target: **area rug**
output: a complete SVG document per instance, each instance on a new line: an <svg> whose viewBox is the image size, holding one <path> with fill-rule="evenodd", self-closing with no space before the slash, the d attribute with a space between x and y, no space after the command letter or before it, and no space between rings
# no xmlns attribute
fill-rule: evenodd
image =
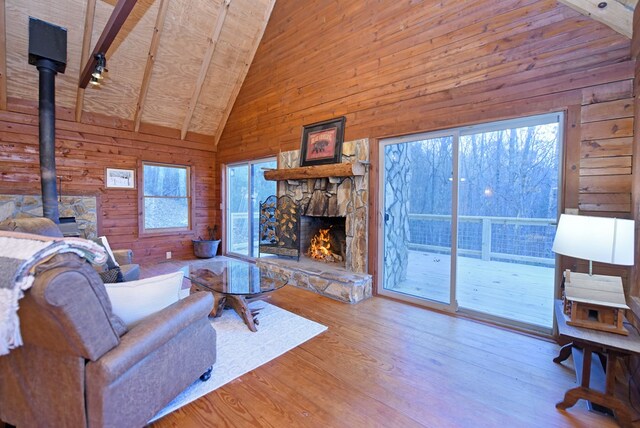
<svg viewBox="0 0 640 428"><path fill-rule="evenodd" d="M234 310L225 310L222 316L211 320L217 334L217 358L213 368L211 378L206 382L196 381L157 414L150 423L216 389L294 348L326 330L327 327L262 301L256 301L249 304L252 309L262 308L258 316L259 323L257 332L251 332Z"/></svg>

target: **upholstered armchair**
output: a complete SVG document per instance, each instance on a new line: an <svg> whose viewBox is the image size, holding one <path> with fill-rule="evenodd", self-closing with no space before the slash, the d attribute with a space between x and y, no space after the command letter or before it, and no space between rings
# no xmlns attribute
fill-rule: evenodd
<svg viewBox="0 0 640 428"><path fill-rule="evenodd" d="M0 357L0 421L19 427L53 426L66 427L142 427L160 410L214 364L216 335L207 317L213 306L211 293L196 293L167 307L137 324L128 331L120 319L114 315L105 287L97 273L88 263L73 253L57 255L36 269L34 284L20 301L19 317L24 345Z"/></svg>

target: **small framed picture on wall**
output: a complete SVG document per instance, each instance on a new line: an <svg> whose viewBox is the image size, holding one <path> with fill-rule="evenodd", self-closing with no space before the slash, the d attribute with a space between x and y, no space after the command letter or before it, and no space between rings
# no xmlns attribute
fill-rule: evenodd
<svg viewBox="0 0 640 428"><path fill-rule="evenodd" d="M135 170L123 169L110 168L106 168L106 172L105 185L106 188L125 189L135 189L136 185L135 180Z"/></svg>
<svg viewBox="0 0 640 428"><path fill-rule="evenodd" d="M341 162L342 148L346 118L344 116L337 118L304 126L303 130L301 146L300 166L306 166L328 164Z"/></svg>

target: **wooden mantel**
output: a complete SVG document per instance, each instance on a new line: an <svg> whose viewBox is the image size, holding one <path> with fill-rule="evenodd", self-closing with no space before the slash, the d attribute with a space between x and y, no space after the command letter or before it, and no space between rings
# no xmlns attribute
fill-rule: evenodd
<svg viewBox="0 0 640 428"><path fill-rule="evenodd" d="M366 171L366 162L344 163L310 166L285 169L266 170L264 176L266 180L275 181L320 178L335 177L363 176Z"/></svg>

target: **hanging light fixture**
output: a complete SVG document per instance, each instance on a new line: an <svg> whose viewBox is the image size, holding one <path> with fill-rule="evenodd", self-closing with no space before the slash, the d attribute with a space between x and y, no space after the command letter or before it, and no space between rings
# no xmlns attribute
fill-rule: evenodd
<svg viewBox="0 0 640 428"><path fill-rule="evenodd" d="M91 75L90 84L94 86L98 86L102 83L100 82L103 78L102 74L107 71L106 66L106 58L104 53L99 53L94 56L97 62L94 70Z"/></svg>

